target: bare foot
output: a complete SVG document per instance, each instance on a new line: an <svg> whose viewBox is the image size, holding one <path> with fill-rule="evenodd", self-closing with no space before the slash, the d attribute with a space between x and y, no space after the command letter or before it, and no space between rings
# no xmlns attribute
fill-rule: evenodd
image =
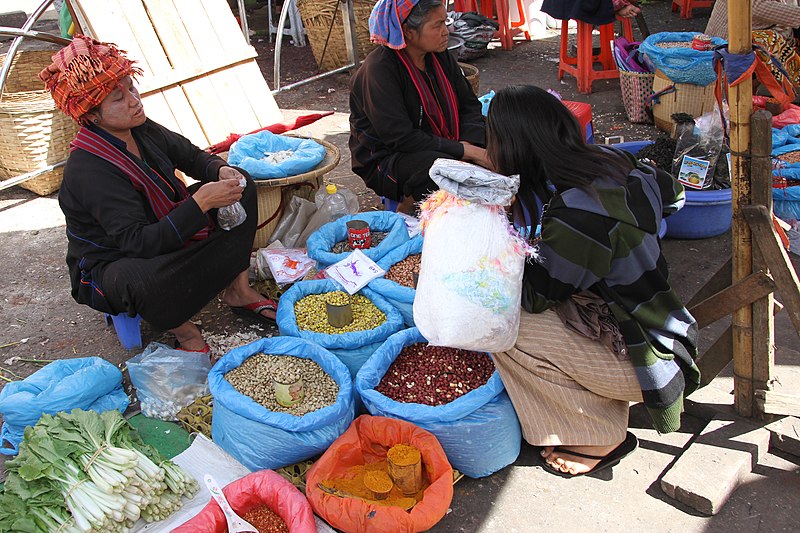
<svg viewBox="0 0 800 533"><path fill-rule="evenodd" d="M232 307L240 307L267 299L265 297L251 287L250 287L247 276L247 271L243 271L223 292L221 296L222 303ZM260 312L264 317L275 319L276 312L269 309L264 309Z"/></svg>
<svg viewBox="0 0 800 533"><path fill-rule="evenodd" d="M589 472L600 462L600 459L594 460L571 455L569 454L569 450L573 450L580 453L600 457L604 457L617 448L620 444L615 444L608 446L559 446L559 451L555 451L553 446L545 447L541 450L541 454L549 466L562 472L574 475Z"/></svg>
<svg viewBox="0 0 800 533"><path fill-rule="evenodd" d="M176 328L168 330L175 335L181 349L192 351L201 351L205 349L206 345L205 341L198 327L191 322L187 321Z"/></svg>

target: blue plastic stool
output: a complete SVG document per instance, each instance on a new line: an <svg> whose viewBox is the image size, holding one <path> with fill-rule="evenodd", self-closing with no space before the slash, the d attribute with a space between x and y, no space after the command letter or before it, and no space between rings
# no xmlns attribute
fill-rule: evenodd
<svg viewBox="0 0 800 533"><path fill-rule="evenodd" d="M384 205L385 212L386 211L396 212L399 204L400 203L385 197L381 197L381 201Z"/></svg>
<svg viewBox="0 0 800 533"><path fill-rule="evenodd" d="M127 350L137 349L142 347L142 341L140 327L141 316L131 317L124 313L116 315L104 314L107 325L113 324L122 347Z"/></svg>

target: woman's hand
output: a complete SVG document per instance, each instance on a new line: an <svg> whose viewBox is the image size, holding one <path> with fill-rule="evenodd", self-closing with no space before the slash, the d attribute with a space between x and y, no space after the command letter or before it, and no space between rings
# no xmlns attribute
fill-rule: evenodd
<svg viewBox="0 0 800 533"><path fill-rule="evenodd" d="M236 168L228 166L221 166L218 172L218 180L237 180L244 179L244 176Z"/></svg>
<svg viewBox="0 0 800 533"><path fill-rule="evenodd" d="M233 204L241 199L243 189L239 184L238 179L227 178L222 179L222 169L220 172L220 181L207 183L201 186L192 196L204 214L211 209L223 207ZM231 168L235 172L241 176L238 172Z"/></svg>
<svg viewBox="0 0 800 533"><path fill-rule="evenodd" d="M461 141L461 143L464 148L464 154L461 159L481 166L490 170L494 169L487 155L486 150L465 141Z"/></svg>

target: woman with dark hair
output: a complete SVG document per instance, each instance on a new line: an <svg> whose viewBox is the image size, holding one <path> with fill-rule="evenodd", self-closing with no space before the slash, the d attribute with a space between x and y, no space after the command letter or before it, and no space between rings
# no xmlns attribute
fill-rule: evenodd
<svg viewBox="0 0 800 533"><path fill-rule="evenodd" d="M436 158L461 159L485 165L485 120L481 113L481 106L455 60L447 51L449 33L446 24L446 10L440 0L381 0L374 6L369 22L372 41L382 45L368 55L350 83L350 147L353 170L379 195L401 203L399 210L409 212L413 209L413 203L437 188L427 173Z"/></svg>
<svg viewBox="0 0 800 533"><path fill-rule="evenodd" d="M263 323L274 324L276 303L266 299L248 285L249 260L257 221L257 207L254 184L240 170L227 165L224 160L200 150L186 139L147 118L133 78L142 71L113 45L76 34L73 42L53 55L53 63L40 73L57 106L81 125L65 167L58 201L66 219L67 260L74 299L99 311L112 314L139 315L157 330L173 332L181 350L206 352L210 350L191 318L219 293L233 311ZM217 209L234 204L240 200L248 216L244 222L228 231L219 228ZM189 189L175 174L178 168L201 183Z"/></svg>
<svg viewBox="0 0 800 533"><path fill-rule="evenodd" d="M663 433L679 429L684 396L697 389L700 374L695 364L697 325L668 283L668 270L657 236L662 217L680 208L684 201L684 189L671 175L640 163L628 153L608 147L587 145L577 120L556 97L534 86L512 86L499 91L491 103L488 116L488 156L500 174L520 174L520 188L513 208L518 219L524 217L533 228L539 222L536 195L546 203L541 218L541 234L533 261L525 266L522 294L523 309L517 343L509 352L492 354L520 419L526 441L541 447L545 468L566 478L610 467L636 448L636 437L626 432L629 402L644 402L656 429Z"/></svg>

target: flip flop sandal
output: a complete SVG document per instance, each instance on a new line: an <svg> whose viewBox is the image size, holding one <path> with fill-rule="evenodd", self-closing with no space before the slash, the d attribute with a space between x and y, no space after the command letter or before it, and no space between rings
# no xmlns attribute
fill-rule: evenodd
<svg viewBox="0 0 800 533"><path fill-rule="evenodd" d="M210 346L206 343L202 349L198 350L192 350L186 349L181 347L180 343L176 341L175 348L175 349L186 352L191 353L197 353L210 354Z"/></svg>
<svg viewBox="0 0 800 533"><path fill-rule="evenodd" d="M235 314L266 325L277 326L276 320L268 317L261 314L261 311L266 310L277 311L277 305L275 301L270 299L265 299L253 303L238 307L232 306L230 307L231 311Z"/></svg>
<svg viewBox="0 0 800 533"><path fill-rule="evenodd" d="M553 451L572 456L593 460L599 460L599 463L593 468L586 472L575 474L564 472L551 466L540 453L539 455L543 468L550 473L566 478L573 478L597 472L614 466L619 463L622 459L634 451L638 445L638 439L631 432L627 432L625 440L618 446L608 454L604 456L596 456L582 453L566 449L559 447L555 447Z"/></svg>

